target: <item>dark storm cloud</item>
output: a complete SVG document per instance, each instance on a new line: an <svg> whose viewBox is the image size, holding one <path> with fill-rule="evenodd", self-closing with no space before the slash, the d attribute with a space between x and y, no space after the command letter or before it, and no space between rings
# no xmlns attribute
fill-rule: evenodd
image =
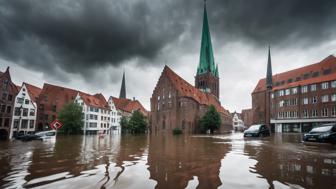
<svg viewBox="0 0 336 189"><path fill-rule="evenodd" d="M36 69L48 74L59 75L65 79L64 72L73 73L79 73L85 76L91 73L92 68L103 68L108 65L117 66L128 60L137 59L139 65L161 64L165 61L158 61L162 55L171 53L177 56L170 58L175 59L181 54L190 52L189 48L199 47L202 13L202 0L168 0L164 1L146 0L114 0L39 0L0 0L0 57L12 61L32 69ZM237 40L250 42L260 46L268 43L289 46L301 44L310 45L326 41L335 36L336 1L290 0L208 0L208 8L209 20L213 39L218 45ZM172 44L177 44L176 48L168 48L179 52L161 52L164 48Z"/></svg>
<svg viewBox="0 0 336 189"><path fill-rule="evenodd" d="M329 40L335 36L336 24L336 1L330 0L323 0L319 1L313 0L254 0L250 1L242 0L216 0L213 6L210 2L208 6L210 21L215 31L221 31L217 36L226 36L228 40L246 40L255 44L264 46L268 43L287 46L297 45L298 41L302 45L317 45Z"/></svg>

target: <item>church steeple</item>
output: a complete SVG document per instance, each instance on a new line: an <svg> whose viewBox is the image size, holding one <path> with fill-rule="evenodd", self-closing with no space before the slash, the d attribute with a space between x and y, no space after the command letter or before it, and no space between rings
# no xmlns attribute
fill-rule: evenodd
<svg viewBox="0 0 336 189"><path fill-rule="evenodd" d="M203 18L202 35L200 53L200 57L196 75L195 78L195 87L207 93L211 93L219 99L219 80L218 65L215 65L214 57L213 52L211 38L207 16L206 1L204 1L204 11Z"/></svg>
<svg viewBox="0 0 336 189"><path fill-rule="evenodd" d="M272 78L272 69L271 58L270 47L269 45L268 54L267 70L266 77L266 88L268 89L272 89L273 85Z"/></svg>
<svg viewBox="0 0 336 189"><path fill-rule="evenodd" d="M125 99L126 97L126 92L125 77L125 72L124 70L123 74L121 86L119 98L121 98Z"/></svg>
<svg viewBox="0 0 336 189"><path fill-rule="evenodd" d="M199 64L197 70L197 75L203 74L209 72L213 74L214 75L216 75L216 69L213 52L211 38L208 21L207 15L206 2L205 0L204 3L204 12L203 19L202 36L200 52L200 57Z"/></svg>

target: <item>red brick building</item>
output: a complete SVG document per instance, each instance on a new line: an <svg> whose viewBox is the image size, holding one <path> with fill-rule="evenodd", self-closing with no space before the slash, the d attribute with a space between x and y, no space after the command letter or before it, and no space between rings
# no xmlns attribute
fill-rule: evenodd
<svg viewBox="0 0 336 189"><path fill-rule="evenodd" d="M204 4L204 9L202 37L200 52L200 58L195 79L195 87L190 84L174 72L167 66L165 66L153 92L151 99L151 113L150 118L151 131L152 133L165 132L171 133L174 128L178 128L182 129L184 133L195 133L199 131L197 126L200 119L208 110L209 105L213 105L220 114L222 119L222 125L219 132L224 132L232 129L232 118L229 112L222 107L219 100L219 80L218 67L215 63L212 47L211 38L207 17L206 4Z"/></svg>
<svg viewBox="0 0 336 189"><path fill-rule="evenodd" d="M278 132L307 132L313 127L321 123L336 122L336 58L331 55L320 62L278 74L272 76L272 87L270 95L271 106L266 106L266 79L260 79L252 94L253 123L265 123L266 121L267 108L270 108L271 119L270 120L273 131Z"/></svg>
<svg viewBox="0 0 336 189"><path fill-rule="evenodd" d="M253 124L253 113L252 109L243 109L241 115L241 117L244 123L245 127L249 127L250 126Z"/></svg>
<svg viewBox="0 0 336 189"><path fill-rule="evenodd" d="M37 127L36 127L38 131L43 130L49 130L49 125L52 121L56 119L58 113L65 104L69 103L74 101L79 91L72 89L67 88L49 84L45 83L39 96L37 102L38 109L37 112Z"/></svg>
<svg viewBox="0 0 336 189"><path fill-rule="evenodd" d="M9 136L10 128L12 120L14 101L15 98L18 93L19 89L19 87L17 86L12 82L8 66L6 70L4 73L0 72L0 101L0 139L7 139Z"/></svg>
<svg viewBox="0 0 336 189"><path fill-rule="evenodd" d="M187 82L170 69L168 66L165 66L151 97L151 132L153 133L166 132L171 133L172 129L177 128L175 127L182 129L184 133L194 133L198 132L197 125L199 120L207 111L209 105L214 105L217 110L221 115L222 121L221 130L218 132L224 132L232 129L232 118L229 112L223 108L217 98L213 94L204 92L196 88Z"/></svg>

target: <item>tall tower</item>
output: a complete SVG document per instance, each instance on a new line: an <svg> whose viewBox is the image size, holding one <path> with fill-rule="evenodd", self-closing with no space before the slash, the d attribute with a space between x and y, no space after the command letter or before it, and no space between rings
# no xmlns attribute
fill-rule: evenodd
<svg viewBox="0 0 336 189"><path fill-rule="evenodd" d="M125 99L126 97L126 92L125 77L125 72L124 70L123 74L121 86L119 98L121 98Z"/></svg>
<svg viewBox="0 0 336 189"><path fill-rule="evenodd" d="M200 52L200 58L195 79L195 87L203 91L211 93L217 97L219 100L219 82L218 65L215 65L210 33L209 28L208 20L207 18L206 1L204 1L204 12L203 21L202 36Z"/></svg>
<svg viewBox="0 0 336 189"><path fill-rule="evenodd" d="M266 78L266 86L265 103L265 123L270 130L271 131L271 111L271 95L273 86L272 75L272 68L271 57L270 48L269 46L268 53L267 69Z"/></svg>

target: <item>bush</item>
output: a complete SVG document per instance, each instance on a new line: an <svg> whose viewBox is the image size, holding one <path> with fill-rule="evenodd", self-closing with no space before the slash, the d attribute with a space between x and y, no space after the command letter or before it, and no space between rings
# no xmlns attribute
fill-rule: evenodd
<svg viewBox="0 0 336 189"><path fill-rule="evenodd" d="M182 134L182 130L179 128L174 128L173 131L173 135L178 135Z"/></svg>

